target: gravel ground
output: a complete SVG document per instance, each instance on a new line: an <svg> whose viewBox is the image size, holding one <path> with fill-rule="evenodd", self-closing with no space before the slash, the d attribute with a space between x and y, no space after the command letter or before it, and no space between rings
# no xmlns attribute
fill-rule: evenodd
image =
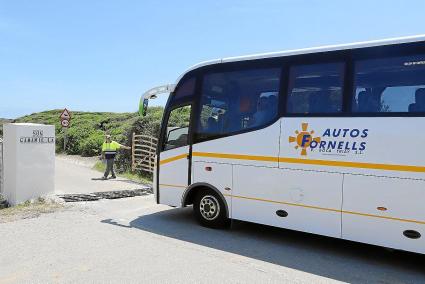
<svg viewBox="0 0 425 284"><path fill-rule="evenodd" d="M64 202L58 198L48 198L50 199L40 201L36 200L29 203L25 203L20 205L3 209L0 210L0 224L3 223L16 221L21 219L25 219L36 218L43 214L51 213L69 208L69 206L66 206ZM1 234L0 239L1 241Z"/></svg>

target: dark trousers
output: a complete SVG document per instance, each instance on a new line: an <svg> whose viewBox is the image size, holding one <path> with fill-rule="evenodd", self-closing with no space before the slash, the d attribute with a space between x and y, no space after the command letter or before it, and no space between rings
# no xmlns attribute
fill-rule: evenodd
<svg viewBox="0 0 425 284"><path fill-rule="evenodd" d="M107 178L110 172L112 175L112 177L115 177L115 173L113 168L114 166L114 158L110 159L106 159L106 170L104 174L104 177Z"/></svg>

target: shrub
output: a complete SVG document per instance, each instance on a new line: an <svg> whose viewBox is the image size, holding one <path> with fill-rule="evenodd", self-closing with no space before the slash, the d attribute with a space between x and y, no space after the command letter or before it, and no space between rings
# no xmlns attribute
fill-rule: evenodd
<svg viewBox="0 0 425 284"><path fill-rule="evenodd" d="M0 194L0 209L3 209L8 207L9 205L6 199Z"/></svg>
<svg viewBox="0 0 425 284"><path fill-rule="evenodd" d="M137 113L112 113L90 112L83 112L71 111L72 118L70 126L66 133L67 141L67 146L65 150L63 149L65 130L61 127L59 117L63 110L53 110L32 114L14 120L18 122L41 123L55 125L56 131L56 153L64 152L67 154L76 154L86 156L97 156L100 152L100 148L104 138L105 133L111 134L113 139L122 144L130 146L132 142L132 133L151 135L155 137L159 137L161 119L163 114L163 107L149 107L146 117L142 117ZM120 172L128 170L131 166L131 151L121 150L117 156L117 168ZM174 119L178 122L188 114L183 113ZM0 119L0 126L6 121Z"/></svg>
<svg viewBox="0 0 425 284"><path fill-rule="evenodd" d="M101 131L97 131L93 133L90 136L82 142L80 143L80 147L81 155L84 156L95 156L100 154L101 152L101 148L104 138L104 133Z"/></svg>
<svg viewBox="0 0 425 284"><path fill-rule="evenodd" d="M90 124L87 124L83 125L79 125L79 127L70 127L66 134L66 142L67 140L65 152L68 154L80 154L80 156L82 152L81 149L81 145L84 141L86 139L94 132L93 126L89 125Z"/></svg>

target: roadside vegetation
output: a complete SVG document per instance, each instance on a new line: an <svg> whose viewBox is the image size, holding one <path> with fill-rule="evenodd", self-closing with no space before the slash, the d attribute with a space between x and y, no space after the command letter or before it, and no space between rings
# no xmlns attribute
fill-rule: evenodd
<svg viewBox="0 0 425 284"><path fill-rule="evenodd" d="M131 141L131 136L134 131L138 132L142 130L144 134L157 135L156 129L159 129L160 120L162 116L162 108L150 108L150 115L141 118L138 113L114 113L92 112L72 112L72 117L70 127L66 130L60 126L59 116L62 110L55 110L42 112L33 114L16 119L14 122L53 124L56 128L56 151L72 155L93 156L100 154L100 147L104 140L105 133L112 135L114 140L123 144L129 144ZM66 131L67 141L66 150L63 147L65 131Z"/></svg>
<svg viewBox="0 0 425 284"><path fill-rule="evenodd" d="M0 194L0 210L8 207L8 204L6 199Z"/></svg>
<svg viewBox="0 0 425 284"><path fill-rule="evenodd" d="M2 126L4 123L8 123L12 121L13 120L8 119L0 118L0 137L4 136L3 135L3 131Z"/></svg>
<svg viewBox="0 0 425 284"><path fill-rule="evenodd" d="M64 208L65 206L61 203L54 200L41 197L35 199L26 201L22 203L15 206L8 207L7 204L2 204L5 206L0 206L0 223L3 223L13 221L20 219L36 218L42 214L51 213ZM0 195L0 200L5 200L1 197Z"/></svg>
<svg viewBox="0 0 425 284"><path fill-rule="evenodd" d="M108 134L112 135L112 139L124 145L132 146L132 133L142 134L157 137L159 136L161 122L163 114L163 107L150 107L145 118L136 113L86 112L71 111L72 117L70 127L66 130L67 144L64 150L64 140L65 130L61 127L59 117L62 110L54 110L46 111L25 116L12 120L0 119L0 136L2 136L2 124L7 122L28 123L38 123L55 125L56 131L56 152L65 154L87 156L85 157L98 156L101 154L101 146L104 141L104 135ZM131 173L131 152L124 150L119 152L116 158L116 169L118 173L134 180L143 181L151 180L151 176L140 172L135 173ZM187 119L188 113L183 112L173 115L170 119L169 126L177 126ZM103 164L98 162L97 169L102 169Z"/></svg>

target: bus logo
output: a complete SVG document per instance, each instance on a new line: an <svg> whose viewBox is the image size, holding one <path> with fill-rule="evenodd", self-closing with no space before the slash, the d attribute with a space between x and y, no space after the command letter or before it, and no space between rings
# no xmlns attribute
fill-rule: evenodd
<svg viewBox="0 0 425 284"><path fill-rule="evenodd" d="M314 137L314 130L308 131L308 123L302 123L301 129L303 129L300 131L296 130L295 132L295 136L290 136L289 139L289 143L296 143L295 147L293 148L297 149L301 148L301 155L306 157L307 153L307 149L310 145L312 141L316 142L317 143L315 144L320 143L321 139L320 137Z"/></svg>

